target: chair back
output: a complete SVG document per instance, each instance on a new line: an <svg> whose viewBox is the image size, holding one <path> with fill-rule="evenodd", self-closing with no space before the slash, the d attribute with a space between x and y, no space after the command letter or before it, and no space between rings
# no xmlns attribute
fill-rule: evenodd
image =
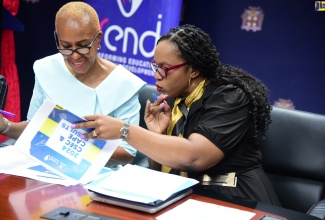
<svg viewBox="0 0 325 220"><path fill-rule="evenodd" d="M302 111L285 109L274 106L271 115L273 120L266 133L266 139L260 142L260 147L263 157L263 166L273 185L283 207L294 210L306 213L310 209L312 205L323 199L325 195L325 115L316 114Z"/></svg>

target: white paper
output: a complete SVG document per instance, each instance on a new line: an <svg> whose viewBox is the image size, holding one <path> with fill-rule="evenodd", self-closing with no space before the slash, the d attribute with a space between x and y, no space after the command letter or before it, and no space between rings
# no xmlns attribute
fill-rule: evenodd
<svg viewBox="0 0 325 220"><path fill-rule="evenodd" d="M38 167L34 167L37 172L42 171L42 167L51 172L44 172L40 175L32 177L39 180L45 177L53 177L53 182L58 184L60 178L67 180L65 184L87 184L101 171L121 141L120 139L114 140L81 139L80 136L84 133L92 131L89 129L74 129L72 124L84 121L85 120L60 106L47 98L36 113L16 142L14 147L28 157L37 162ZM15 175L19 175L23 167L17 165L16 168L5 172ZM31 173L33 168L29 167L28 171L20 176L32 175ZM17 158L10 158L14 161Z"/></svg>
<svg viewBox="0 0 325 220"><path fill-rule="evenodd" d="M22 168L31 166L32 165L37 165L38 163L34 160L13 147L14 146L7 146L5 147L0 147L0 173L3 173L7 171L18 167L22 167Z"/></svg>
<svg viewBox="0 0 325 220"><path fill-rule="evenodd" d="M58 184L66 186L75 185L79 182L72 180L66 179L48 170L39 163L32 158L24 154L18 150L13 146L8 146L0 148L0 172L2 173L19 176L29 178L48 183Z"/></svg>
<svg viewBox="0 0 325 220"><path fill-rule="evenodd" d="M32 158L22 153L13 146L8 146L0 148L0 173L2 173L24 177L28 178L33 179L47 183L57 184L66 186L77 185L78 181L67 179L49 170L48 170L39 163ZM95 176L93 180L97 180L106 176L113 172L111 168L104 167L97 176Z"/></svg>
<svg viewBox="0 0 325 220"><path fill-rule="evenodd" d="M190 199L170 210L164 213L156 218L158 220L169 220L173 219L182 220L196 220L200 219L205 220L214 220L218 219L227 220L250 220L256 213L241 210L209 203L199 201Z"/></svg>

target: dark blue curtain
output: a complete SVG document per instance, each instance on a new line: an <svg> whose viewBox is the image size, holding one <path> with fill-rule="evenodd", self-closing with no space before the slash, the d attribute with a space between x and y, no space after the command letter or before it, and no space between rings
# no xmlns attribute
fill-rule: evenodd
<svg viewBox="0 0 325 220"><path fill-rule="evenodd" d="M324 65L325 61L325 49L324 45L325 33L325 12L315 11L315 1L305 0L274 0L270 1L262 0L244 0L238 1L228 0L202 1L199 5L197 0L184 0L185 9L182 23L189 23L194 24L210 34L220 54L224 64L230 64L244 69L264 82L270 90L270 97L272 104L318 113L325 114L325 102L323 97L325 81ZM241 29L242 21L242 13L251 6L260 8L264 15L261 31L247 31Z"/></svg>
<svg viewBox="0 0 325 220"><path fill-rule="evenodd" d="M325 51L324 43L325 35L325 12L315 12L315 1L305 0L268 0L219 0L209 1L183 0L184 6L184 12L181 22L195 24L210 34L220 54L224 64L230 64L242 68L262 80L270 90L270 97L272 104L284 99L283 105L291 101L296 109L318 113L325 114L325 99L321 96L325 93L322 88L325 83L325 73L324 69ZM22 120L26 116L34 82L34 77L32 66L35 60L56 52L53 38L54 22L56 11L69 0L58 0L54 1L40 1L36 3L21 1L17 17L25 26L24 33L15 32L16 52L16 61L18 69L21 88L21 96ZM258 7L264 12L264 17L261 31L246 31L241 29L242 21L242 13L251 6Z"/></svg>

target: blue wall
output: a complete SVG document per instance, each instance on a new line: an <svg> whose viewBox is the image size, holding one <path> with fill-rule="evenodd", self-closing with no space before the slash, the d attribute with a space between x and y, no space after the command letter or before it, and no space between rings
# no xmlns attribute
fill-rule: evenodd
<svg viewBox="0 0 325 220"><path fill-rule="evenodd" d="M324 69L325 59L325 49L324 45L325 33L325 12L317 12L314 7L315 1L305 0L274 0L270 1L262 0L243 0L239 1L229 0L221 0L209 1L208 5L202 2L199 5L197 0L184 0L185 8L184 17L182 23L190 23L194 24L210 34L221 56L223 63L237 66L249 72L264 82L270 88L270 96L272 104L280 99L291 100L296 109L318 113L325 114L325 102L323 86L325 85L325 73ZM242 20L241 15L249 6L260 7L264 13L264 18L261 31L247 31L241 29Z"/></svg>

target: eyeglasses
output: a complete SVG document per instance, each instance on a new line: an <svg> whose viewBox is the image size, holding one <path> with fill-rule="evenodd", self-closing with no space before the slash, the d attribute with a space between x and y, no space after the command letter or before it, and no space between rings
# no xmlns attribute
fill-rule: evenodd
<svg viewBox="0 0 325 220"><path fill-rule="evenodd" d="M171 70L179 68L188 64L186 62L181 64L176 65L169 67L163 67L162 65L162 67L157 64L153 59L151 62L150 60L150 64L152 69L154 73L158 72L159 75L163 78L167 78L167 74L169 70Z"/></svg>
<svg viewBox="0 0 325 220"><path fill-rule="evenodd" d="M57 48L57 49L62 55L69 56L76 52L81 55L84 55L89 53L92 46L95 41L95 40L100 32L98 31L93 39L89 45L87 46L76 48L75 50L69 49L60 49L58 45L58 43L56 31L54 31L54 36Z"/></svg>

